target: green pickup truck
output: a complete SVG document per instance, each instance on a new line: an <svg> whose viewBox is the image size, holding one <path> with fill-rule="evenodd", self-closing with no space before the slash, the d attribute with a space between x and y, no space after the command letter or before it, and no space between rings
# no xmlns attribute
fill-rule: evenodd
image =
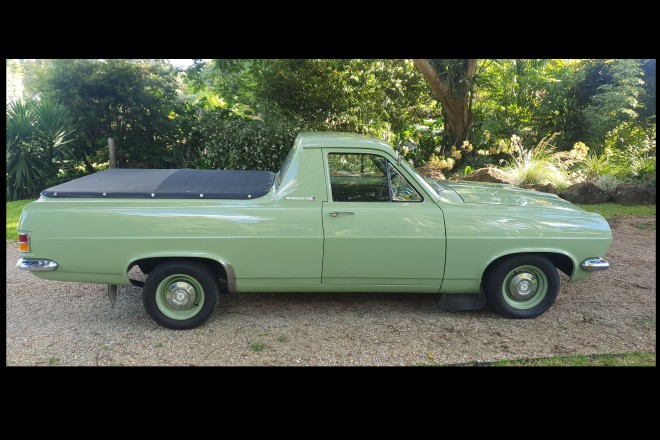
<svg viewBox="0 0 660 440"><path fill-rule="evenodd" d="M494 311L509 318L533 318L543 313L554 303L559 291L559 269L575 282L610 266L603 258L612 242L611 230L602 216L581 209L555 195L523 190L510 185L439 181L423 178L384 141L365 136L341 133L300 133L279 172L258 171L110 169L44 190L38 200L25 206L18 225L20 257L17 266L47 280L108 284L109 297L114 305L117 285L143 285L144 308L157 323L172 329L189 329L206 322L216 310L220 292L425 292L438 294L441 306L450 309L479 309L487 303ZM136 266L148 277L144 283L129 278L129 271Z"/></svg>

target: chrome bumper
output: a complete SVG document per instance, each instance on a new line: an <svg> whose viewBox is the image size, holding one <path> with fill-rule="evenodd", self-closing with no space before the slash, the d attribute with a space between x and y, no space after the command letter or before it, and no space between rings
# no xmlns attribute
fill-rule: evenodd
<svg viewBox="0 0 660 440"><path fill-rule="evenodd" d="M53 271L57 269L58 265L55 261L49 260L32 260L28 259L20 258L17 263L17 267L22 270L33 271L31 272L42 271Z"/></svg>
<svg viewBox="0 0 660 440"><path fill-rule="evenodd" d="M579 266L584 270L588 272L593 272L606 270L610 267L608 262L602 258L591 258L584 261Z"/></svg>

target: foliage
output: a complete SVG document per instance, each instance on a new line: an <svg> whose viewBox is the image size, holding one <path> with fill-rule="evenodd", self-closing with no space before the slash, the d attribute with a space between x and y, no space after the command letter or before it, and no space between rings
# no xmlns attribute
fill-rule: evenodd
<svg viewBox="0 0 660 440"><path fill-rule="evenodd" d="M6 202L6 241L18 241L18 235L17 228L20 215L25 205L33 201L35 201L31 199L21 200Z"/></svg>
<svg viewBox="0 0 660 440"><path fill-rule="evenodd" d="M79 127L72 145L76 159L84 163L88 170L92 171L91 163L99 162L108 157L107 138L112 136L115 141L118 165L124 167L167 166L163 158L172 147L173 137L188 143L177 131L177 120L169 117L172 111L177 112L177 90L179 86L175 69L162 60L110 60L39 60L25 63L26 76L24 82L28 93L58 100L67 108Z"/></svg>
<svg viewBox="0 0 660 440"><path fill-rule="evenodd" d="M288 133L288 138L294 138L298 131L313 130L347 131L369 134L391 141L399 150L411 152L407 158L420 165L426 162L438 143L437 135L439 108L410 60L282 60L243 61L240 65L232 64L229 76L221 69L228 64L228 60L215 60L209 67L203 68L201 75L210 83L219 100L228 103L224 107L228 112L218 112L213 120L228 119L226 124L244 127L267 127L276 132L271 135L279 139L279 133ZM209 140L218 148L217 140L220 136L206 129L208 118L203 124L202 142L206 144ZM263 131L261 143L267 145L279 145L277 139L265 140L270 136ZM247 119L260 120L265 123L250 123ZM273 157L280 157L280 153L274 152Z"/></svg>
<svg viewBox="0 0 660 440"><path fill-rule="evenodd" d="M609 172L623 180L647 182L655 185L656 159L655 125L653 126L651 135L633 123L627 123L612 130L605 138L606 147L604 152Z"/></svg>
<svg viewBox="0 0 660 440"><path fill-rule="evenodd" d="M608 192L612 193L621 182L614 176L609 174L603 174L598 176L598 177L594 183L601 189Z"/></svg>
<svg viewBox="0 0 660 440"><path fill-rule="evenodd" d="M610 167L605 154L597 154L591 151L586 157L583 163L582 167L582 171L586 181L592 181L596 179L600 176L609 175Z"/></svg>
<svg viewBox="0 0 660 440"><path fill-rule="evenodd" d="M477 70L477 88L474 108L475 116L473 143L478 150L490 150L508 139L513 134L523 138L531 145L536 145L545 137L558 133L557 142L559 150L567 149L580 138L567 138L567 134L575 130L574 124L579 110L573 97L579 82L580 62L571 60L549 60L539 59L517 60L500 60L483 60Z"/></svg>
<svg viewBox="0 0 660 440"><path fill-rule="evenodd" d="M527 149L523 146L522 140L514 134L511 138L512 160L503 170L513 176L518 185L537 184L544 185L550 183L560 190L569 185L570 179L568 172L570 168L584 160L588 152L588 147L582 143L576 143L572 151L556 151L556 147L551 143L556 135L542 139L535 148Z"/></svg>
<svg viewBox="0 0 660 440"><path fill-rule="evenodd" d="M281 121L274 122L237 116L223 110L204 111L197 127L200 137L204 139L204 149L201 153L198 168L224 169L279 170L298 132L297 127L292 127Z"/></svg>
<svg viewBox="0 0 660 440"><path fill-rule="evenodd" d="M163 60L7 60L7 94L55 99L66 108L78 127L68 145L76 158L54 180L78 175L80 171L72 166L83 164L87 173L95 171L93 164L107 161L107 136L114 137L121 167L215 167L277 169L289 145L284 145L302 130L331 130L370 134L390 142L415 168L431 163L458 173L511 161L526 181L570 180L595 180L602 175L612 175L621 181L655 182L655 60L482 59L427 60L331 59L289 60L216 59L206 63L199 59L184 71L172 67ZM590 153L581 166L562 167L561 163L532 161L520 154L519 146L529 153L551 135L556 153L568 152L581 141L590 147Z"/></svg>
<svg viewBox="0 0 660 440"><path fill-rule="evenodd" d="M409 60L271 60L253 65L254 88L253 101L249 102L262 117L276 116L281 119L291 120L307 129L355 132L374 135L395 142L406 142L399 136L413 124L420 123L425 119L437 118L439 110L435 101L423 82L422 77Z"/></svg>
<svg viewBox="0 0 660 440"><path fill-rule="evenodd" d="M407 160L413 163L416 168L427 163L433 158L444 157L445 149L441 144L442 134L443 130L442 125L442 121L438 119L425 119L421 123L408 126L397 133L396 138L395 149Z"/></svg>
<svg viewBox="0 0 660 440"><path fill-rule="evenodd" d="M619 60L597 60L590 63L586 70L586 81L591 81L596 92L589 98L589 104L582 110L585 123L585 140L596 146L602 145L608 134L623 124L637 123L637 119L639 115L640 100L643 90L643 73L640 67L640 60L628 59Z"/></svg>
<svg viewBox="0 0 660 440"><path fill-rule="evenodd" d="M66 146L72 139L73 130L71 121L66 110L61 104L47 100L25 102L20 100L6 104L6 195L8 200L14 200L27 197L36 196L46 185L49 180L56 175L60 167L65 167L72 154Z"/></svg>

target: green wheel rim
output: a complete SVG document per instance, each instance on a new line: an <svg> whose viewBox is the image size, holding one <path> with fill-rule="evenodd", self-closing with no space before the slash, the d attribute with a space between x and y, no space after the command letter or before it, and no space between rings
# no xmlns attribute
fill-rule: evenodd
<svg viewBox="0 0 660 440"><path fill-rule="evenodd" d="M507 274L502 285L502 294L505 301L509 306L519 310L526 310L537 306L543 301L548 292L548 280L544 272L535 266L529 265L524 265L514 269Z"/></svg>
<svg viewBox="0 0 660 440"><path fill-rule="evenodd" d="M200 283L194 278L190 276L182 274L174 274L163 279L159 284L156 290L156 303L160 311L169 318L176 320L184 320L192 318L199 313L204 304L205 299L204 290Z"/></svg>

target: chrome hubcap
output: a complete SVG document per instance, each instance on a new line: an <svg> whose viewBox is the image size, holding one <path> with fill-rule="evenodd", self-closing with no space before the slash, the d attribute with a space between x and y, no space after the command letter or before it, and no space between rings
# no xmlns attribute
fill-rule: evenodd
<svg viewBox="0 0 660 440"><path fill-rule="evenodd" d="M511 279L508 286L508 292L512 298L519 301L526 300L534 296L538 288L538 281L536 276L529 272L524 272L518 274Z"/></svg>
<svg viewBox="0 0 660 440"><path fill-rule="evenodd" d="M193 307L197 298L197 294L193 285L182 281L178 281L167 286L165 298L168 306L175 310L187 310Z"/></svg>

